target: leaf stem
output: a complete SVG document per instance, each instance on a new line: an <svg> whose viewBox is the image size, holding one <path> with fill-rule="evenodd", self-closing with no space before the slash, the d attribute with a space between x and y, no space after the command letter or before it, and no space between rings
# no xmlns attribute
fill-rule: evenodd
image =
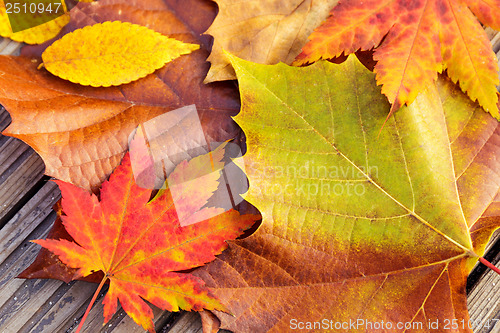
<svg viewBox="0 0 500 333"><path fill-rule="evenodd" d="M89 304L86 310L75 333L79 333L82 328L85 321L87 317L103 286L108 277L109 276L105 275L100 283Z"/></svg>
<svg viewBox="0 0 500 333"><path fill-rule="evenodd" d="M479 260L480 262L489 268L494 271L498 274L500 275L500 268L497 267L482 257L480 257Z"/></svg>

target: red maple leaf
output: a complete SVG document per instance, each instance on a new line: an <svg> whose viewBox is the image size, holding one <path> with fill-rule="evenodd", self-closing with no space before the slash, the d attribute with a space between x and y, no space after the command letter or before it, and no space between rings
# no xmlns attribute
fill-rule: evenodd
<svg viewBox="0 0 500 333"><path fill-rule="evenodd" d="M187 273L178 272L209 263L227 247L225 240L234 239L253 224L259 217L255 215L240 215L236 210L230 210L214 216L215 207L203 207L218 185L218 172L203 177L203 187L199 183L187 182L185 186L177 184L177 191L183 191L176 196L187 201L185 205L173 202L171 191L167 188L162 190L150 201L151 190L138 187L134 179L128 152L119 167L114 171L109 180L103 183L99 199L93 194L66 182L56 181L62 193L63 224L75 241L47 239L34 241L53 252L69 267L79 269L74 278L84 277L98 271L105 272L101 287L109 278L110 288L104 300L104 315L107 322L117 309L117 299L131 318L150 332L154 332L152 311L143 299L167 311L213 309L224 310L225 308L204 285L202 280ZM203 155L186 162L181 163L169 177L186 179L187 175L195 177L202 164L207 162L207 155ZM202 221L183 227L179 223L178 214L185 214L188 208ZM218 163L223 156L218 149L208 158ZM200 219L200 215L205 215L206 219Z"/></svg>
<svg viewBox="0 0 500 333"><path fill-rule="evenodd" d="M482 107L499 120L500 116L497 104L498 98L495 86L499 84L497 60L485 32L475 17L473 13L485 24L500 31L500 0L343 0L331 11L330 16L310 37L310 41L296 59L295 64L303 64L352 53L359 49L364 50L375 48L374 59L378 62L374 68L378 84L382 84L382 91L393 105L391 113L404 104L411 104L417 95L436 80L437 74L446 69L449 76L456 84L458 80L463 91L467 93L472 100L477 100Z"/></svg>

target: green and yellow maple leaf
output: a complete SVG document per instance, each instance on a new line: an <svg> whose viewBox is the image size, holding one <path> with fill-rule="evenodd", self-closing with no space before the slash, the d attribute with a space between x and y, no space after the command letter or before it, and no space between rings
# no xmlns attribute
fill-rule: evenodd
<svg viewBox="0 0 500 333"><path fill-rule="evenodd" d="M417 95L436 80L437 74L445 70L454 83L458 81L463 91L467 93L473 101L477 100L482 107L496 118L500 120L497 92L495 86L499 84L498 73L498 62L485 32L475 17L474 13L483 23L500 31L500 1L496 0L367 0L347 0L339 3L331 12L330 16L325 23L315 30L294 63L299 65L313 62L319 59L329 59L340 55L352 53L359 49L368 50L375 48L374 59L378 62L375 67L377 82L382 85L382 91L393 105L391 112L403 105L412 103Z"/></svg>
<svg viewBox="0 0 500 333"><path fill-rule="evenodd" d="M251 237L230 243L230 249L212 263L196 272L234 315L217 312L223 328L238 332L295 332L299 324L321 322L321 328L346 332L370 332L365 323L392 323L384 327L386 332L405 331L397 323L410 323L412 331L429 332L428 322L438 320L442 331L445 320L466 323L454 332L469 332L465 287L467 275L484 251L484 247L494 230L500 228L500 213L497 199L500 187L500 162L494 156L500 156L500 123L463 95L449 80L439 80L439 89L433 84L409 106L394 114L380 131L390 107L371 73L352 55L341 66L322 61L303 69L282 64L272 66L260 65L229 56L238 77L243 109L235 119L247 136L248 152L244 157L250 188L246 199L262 212L263 223ZM355 322L355 327L334 325ZM364 324L356 327L358 318Z"/></svg>

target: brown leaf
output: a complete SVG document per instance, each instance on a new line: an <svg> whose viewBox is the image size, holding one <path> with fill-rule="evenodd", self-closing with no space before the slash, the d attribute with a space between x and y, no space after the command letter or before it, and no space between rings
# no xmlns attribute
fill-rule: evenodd
<svg viewBox="0 0 500 333"><path fill-rule="evenodd" d="M234 83L229 82L206 85L202 82L210 65L205 61L210 48L210 37L201 35L215 18L216 8L213 3L190 0L179 3L173 1L151 0L144 1L104 0L94 4L81 3L71 11L72 20L63 30L64 34L87 25L110 20L118 20L145 25L158 32L185 42L201 44L201 49L173 61L157 72L135 82L118 87L100 88L83 87L54 77L44 70L36 70L37 64L28 58L0 57L0 103L5 106L12 116L13 122L4 133L22 139L34 148L45 161L47 174L87 189L96 190L118 164L127 148L127 140L130 133L140 123L171 110L190 104L196 105L207 141L224 141L235 137L238 144L241 139L241 131L230 117L239 112L239 97ZM43 250L32 265L20 275L26 278L54 278L70 281L74 273L47 251ZM21 53L27 57L39 57L48 44L25 47ZM57 219L52 232L61 232L62 226ZM44 269L49 263L53 267L50 273Z"/></svg>
<svg viewBox="0 0 500 333"><path fill-rule="evenodd" d="M209 82L234 79L236 74L224 55L223 49L244 59L263 64L275 64L281 61L290 64L299 53L301 48L306 42L309 35L328 15L328 11L336 4L338 0L293 0L283 1L279 0L245 1L215 0L220 10L214 22L206 32L214 37L214 47L208 59L211 63L211 67L205 82Z"/></svg>
<svg viewBox="0 0 500 333"><path fill-rule="evenodd" d="M211 312L207 310L206 310L199 312L202 322L202 327L203 333L217 333L219 329L220 325L220 322L218 318Z"/></svg>
<svg viewBox="0 0 500 333"><path fill-rule="evenodd" d="M117 87L98 89L72 84L54 77L45 71L36 69L38 62L26 58L0 57L0 102L11 114L13 122L3 133L19 138L34 148L44 160L47 174L84 188L95 190L119 163L127 147L128 136L138 124L169 111L186 105L195 104L198 110L207 141L223 141L239 136L240 130L230 117L239 111L238 96L233 83L206 85L202 83L208 69L207 57L209 44L207 37L199 36L207 27L215 15L214 5L195 1L183 2L183 6L198 16L187 16L174 1L149 0L145 1L105 0L95 4L81 3L71 11L72 20L63 32L109 20L120 20L148 26L153 30L185 42L201 44L201 49L174 61L155 73L133 83ZM23 54L40 55L40 48L29 48Z"/></svg>

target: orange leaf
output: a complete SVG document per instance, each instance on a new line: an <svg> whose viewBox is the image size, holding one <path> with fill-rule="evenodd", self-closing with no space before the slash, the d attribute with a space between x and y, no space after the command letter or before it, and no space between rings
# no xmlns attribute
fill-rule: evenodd
<svg viewBox="0 0 500 333"><path fill-rule="evenodd" d="M214 182L206 183L202 186L183 188L184 194L195 214L206 216L205 220L185 227L180 226L176 206L173 201L171 192L168 188L159 192L150 202L151 190L141 188L135 183L129 156L127 153L120 166L114 171L109 180L103 183L99 200L95 195L66 182L56 181L62 192L63 223L66 229L76 242L50 239L33 241L56 254L69 267L79 269L74 278L84 277L98 271L103 271L110 282L110 288L104 300L104 315L107 322L116 311L118 299L126 312L138 323L150 332L154 332L152 311L142 298L167 311L212 309L225 310L224 306L213 296L200 279L180 271L203 265L212 260L227 247L225 239L234 239L258 219L256 215L241 215L233 210L211 217L213 208L202 208L216 188L218 173L213 173ZM200 163L206 162L201 156L188 162L181 163L173 172L171 177L197 177ZM223 155L215 153L211 156L219 162Z"/></svg>
<svg viewBox="0 0 500 333"><path fill-rule="evenodd" d="M222 142L239 136L241 131L231 118L239 111L239 99L235 85L231 83L207 85L202 84L210 65L206 62L210 45L209 37L200 35L210 24L216 12L215 6L209 3L194 1L172 3L161 0L146 0L132 3L127 0L103 0L93 3L80 3L71 12L72 21L65 27L64 33L91 24L117 19L147 26L154 30L187 43L201 44L201 49L173 61L154 73L124 86L104 88L83 87L57 78L46 71L35 69L40 62L22 57L0 57L0 102L12 116L12 124L2 133L23 140L39 153L46 165L46 174L88 189L96 190L119 163L127 148L127 137L139 124L157 116L186 105L195 104L198 110L202 126L208 141ZM39 56L41 51L32 47L22 50L25 54L31 52ZM188 8L197 15L186 15L183 8Z"/></svg>
<svg viewBox="0 0 500 333"><path fill-rule="evenodd" d="M375 67L377 82L382 85L382 91L393 105L391 112L404 104L411 104L418 94L435 81L438 73L445 69L452 80L459 83L462 89L473 101L477 100L482 107L500 120L497 92L495 86L499 84L497 60L485 32L470 10L485 23L497 29L500 25L500 1L496 0L441 0L350 0L339 3L332 11L328 20L310 36L310 40L294 63L299 65L354 52L359 49L364 50L375 48L374 59L378 61Z"/></svg>

